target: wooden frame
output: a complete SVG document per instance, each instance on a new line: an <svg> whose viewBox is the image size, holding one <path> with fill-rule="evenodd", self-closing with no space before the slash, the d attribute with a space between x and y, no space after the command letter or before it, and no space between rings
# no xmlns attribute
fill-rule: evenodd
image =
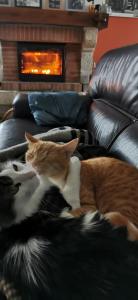
<svg viewBox="0 0 138 300"><path fill-rule="evenodd" d="M26 6L24 9L21 7L9 7L7 10L7 7L1 7L0 12L0 24L10 23L13 24L37 24L52 25L56 23L56 25L70 26L81 27L91 27L91 26L102 29L102 28L106 28L108 25L108 14L104 13L89 13L85 11L73 11L71 12L66 10L48 9L40 9L32 8L28 9ZM9 41L9 38L6 34L5 39L5 40ZM3 40L3 36L2 34L2 38Z"/></svg>
<svg viewBox="0 0 138 300"><path fill-rule="evenodd" d="M41 8L42 6L42 0L15 0L15 6L18 7L26 7L37 8Z"/></svg>

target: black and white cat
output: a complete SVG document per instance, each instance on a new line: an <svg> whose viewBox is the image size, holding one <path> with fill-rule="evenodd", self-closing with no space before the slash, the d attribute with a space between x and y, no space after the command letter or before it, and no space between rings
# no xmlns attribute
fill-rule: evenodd
<svg viewBox="0 0 138 300"><path fill-rule="evenodd" d="M89 213L78 218L73 218L68 213L67 217L59 216L62 209L69 206L59 192L57 188L47 186L41 199L39 192L37 193L35 210L31 199L40 187L35 175L30 173L27 166L18 169L13 165L3 169L0 174L0 223L1 227L0 236L0 276L9 282L13 282L15 288L17 289L22 300L117 300L137 300L138 294L138 243L128 241L126 237L126 230L122 228L113 228L102 216L97 213ZM36 188L30 188L30 194L27 193L28 186L28 182L36 179ZM17 203L21 201L22 212L19 211ZM26 172L26 180L20 175Z"/></svg>
<svg viewBox="0 0 138 300"><path fill-rule="evenodd" d="M61 212L61 208L71 208L64 199L62 195L59 192L60 198L55 207L54 202L50 203L51 187L54 194L59 190L51 184L48 179L44 182L40 181L39 177L37 177L33 169L28 165L15 160L13 161L8 161L0 166L0 194L4 200L0 199L0 226L6 226L13 223L18 223L34 213L40 209L45 206L45 209L51 210L52 212L56 212L58 209L58 204ZM45 193L46 195L47 201L45 201Z"/></svg>

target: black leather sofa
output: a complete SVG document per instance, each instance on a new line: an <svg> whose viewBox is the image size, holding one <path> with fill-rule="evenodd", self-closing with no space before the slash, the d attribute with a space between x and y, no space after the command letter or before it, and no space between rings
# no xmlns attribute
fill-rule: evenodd
<svg viewBox="0 0 138 300"><path fill-rule="evenodd" d="M92 132L99 145L104 146L109 152L138 167L138 44L115 49L111 50L102 57L97 66L89 85L89 91L91 102L88 113L88 118L87 129ZM11 119L7 120L0 124L0 150L24 141L24 132L28 131L34 134L44 132L50 129L49 127L40 126L36 125L28 105L28 94L18 94L13 101L13 116Z"/></svg>

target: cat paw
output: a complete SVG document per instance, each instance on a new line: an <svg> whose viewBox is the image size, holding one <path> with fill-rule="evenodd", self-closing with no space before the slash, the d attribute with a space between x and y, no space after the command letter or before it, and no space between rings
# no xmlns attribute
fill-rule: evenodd
<svg viewBox="0 0 138 300"><path fill-rule="evenodd" d="M72 214L67 211L65 208L61 213L60 216L62 218L74 218Z"/></svg>

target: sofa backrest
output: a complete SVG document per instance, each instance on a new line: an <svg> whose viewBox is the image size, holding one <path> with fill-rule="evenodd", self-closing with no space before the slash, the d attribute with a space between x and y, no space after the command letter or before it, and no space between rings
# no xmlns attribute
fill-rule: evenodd
<svg viewBox="0 0 138 300"><path fill-rule="evenodd" d="M102 57L97 66L89 86L89 92L93 100L90 111L89 118L89 130L93 132L100 145L105 146L110 151L114 152L123 159L128 161L138 166L138 44L133 45L112 50L108 52Z"/></svg>

